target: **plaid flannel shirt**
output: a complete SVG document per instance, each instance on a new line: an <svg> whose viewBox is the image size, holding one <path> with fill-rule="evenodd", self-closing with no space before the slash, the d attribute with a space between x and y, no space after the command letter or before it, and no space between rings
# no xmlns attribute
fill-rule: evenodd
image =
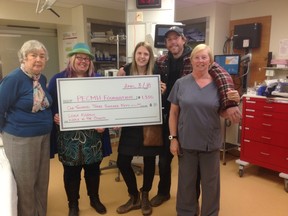
<svg viewBox="0 0 288 216"><path fill-rule="evenodd" d="M220 108L219 112L225 110L230 107L238 106L237 102L229 100L226 94L226 92L230 89L234 89L234 84L232 79L228 72L215 62L212 62L214 63L210 66L209 73L212 77L217 86L220 97ZM163 82L167 83L167 79L169 71L169 56L170 55L167 54L160 56L156 61L155 73L160 75ZM191 51L186 54L183 58L183 64L182 71L180 71L180 77L182 77L192 72L192 67L190 59L190 55L192 50L191 48Z"/></svg>

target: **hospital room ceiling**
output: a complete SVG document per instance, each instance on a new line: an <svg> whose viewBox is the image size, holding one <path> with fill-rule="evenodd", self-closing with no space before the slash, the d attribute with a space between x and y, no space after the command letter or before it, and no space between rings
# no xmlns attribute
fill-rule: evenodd
<svg viewBox="0 0 288 216"><path fill-rule="evenodd" d="M56 0L55 5L55 6L72 8L83 4L84 5L96 6L101 7L115 9L121 9L125 10L125 0ZM259 1L257 0L175 0L176 3L175 8L178 9L205 4L213 3L218 2L229 4L231 5L243 3ZM37 4L37 0L6 0L4 1L17 2L22 2L33 3ZM42 0L43 3L46 0ZM128 0L131 1L133 0Z"/></svg>

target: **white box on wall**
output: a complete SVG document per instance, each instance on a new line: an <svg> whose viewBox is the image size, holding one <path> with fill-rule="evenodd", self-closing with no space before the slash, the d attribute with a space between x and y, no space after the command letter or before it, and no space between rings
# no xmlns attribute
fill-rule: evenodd
<svg viewBox="0 0 288 216"><path fill-rule="evenodd" d="M108 70L104 70L104 75L107 76L117 76L118 70L119 69L106 69Z"/></svg>

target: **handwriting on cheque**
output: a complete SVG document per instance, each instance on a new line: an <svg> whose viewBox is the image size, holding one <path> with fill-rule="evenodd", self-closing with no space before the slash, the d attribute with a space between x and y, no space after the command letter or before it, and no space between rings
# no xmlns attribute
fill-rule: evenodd
<svg viewBox="0 0 288 216"><path fill-rule="evenodd" d="M154 99L154 96L150 94L143 94L143 90L141 94L136 96L132 95L114 95L116 96L98 94L98 95L76 95L76 102L71 99L63 101L63 104L67 104L65 112L73 112L67 115L68 119L66 119L66 122L95 121L103 121L107 120L106 117L99 116L94 113L95 110L114 110L134 108L145 108L153 106L153 104L148 102L143 104L143 101L152 100ZM133 84L125 83L122 89L125 90L133 90L137 89L146 90L152 87L152 83L142 82L144 83Z"/></svg>
<svg viewBox="0 0 288 216"><path fill-rule="evenodd" d="M138 83L138 85L132 84L130 84L126 83L123 88L124 89L147 89L151 88L151 83L148 83L144 82L142 83Z"/></svg>
<svg viewBox="0 0 288 216"><path fill-rule="evenodd" d="M74 79L64 78L57 79L57 87L59 110L59 114L61 115L60 130L91 129L98 127L119 127L143 125L162 124L162 111L160 83L160 75L146 75L144 76L136 76L79 78Z"/></svg>

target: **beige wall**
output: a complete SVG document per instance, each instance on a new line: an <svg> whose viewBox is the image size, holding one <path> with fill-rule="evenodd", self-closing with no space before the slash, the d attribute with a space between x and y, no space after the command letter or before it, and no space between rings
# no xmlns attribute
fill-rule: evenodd
<svg viewBox="0 0 288 216"><path fill-rule="evenodd" d="M55 27L55 24L70 24L71 20L71 10L67 8L55 8L55 11L61 15L61 17L59 18L49 11L44 11L40 14L36 14L36 3L37 1L35 0L35 4L29 3L16 2L11 2L8 0L1 0L0 3L0 25L1 23L1 19L8 20L13 20L17 22L26 21L48 24L53 24Z"/></svg>
<svg viewBox="0 0 288 216"><path fill-rule="evenodd" d="M135 47L138 42L143 41L149 42L150 44L154 45L155 33L155 28L156 24L170 24L174 23L175 17L174 19L175 9L174 11L175 0L170 0L168 1L162 1L161 8L145 9L137 9L136 5L136 1L128 1L126 5L126 32L127 38L129 42L126 47L126 62L132 62L133 56L133 52ZM136 17L138 12L142 13L143 20L137 21ZM161 49L154 48L153 51L156 56L158 56Z"/></svg>
<svg viewBox="0 0 288 216"><path fill-rule="evenodd" d="M115 10L103 8L87 6L81 6L75 7L71 9L59 7L52 7L60 16L60 18L56 17L50 10L44 11L40 14L36 13L36 0L35 4L29 3L24 3L18 2L17 4L9 1L10 0L0 0L0 26L8 22L11 23L11 22L15 25L24 25L30 22L37 26L57 29L58 41L59 63L59 70L63 70L65 67L65 60L63 44L63 32L77 32L77 40L87 42L87 23L86 25L87 18L99 20L111 21L120 22L125 22L125 8L119 10Z"/></svg>
<svg viewBox="0 0 288 216"><path fill-rule="evenodd" d="M63 33L69 31L73 32L77 32L77 37L79 42L81 41L88 42L89 29L87 27L87 19L120 22L125 22L125 13L124 9L121 11L109 9L92 7L82 5L84 6L79 6L71 9L71 15L72 13L71 19L69 25L57 25L58 37L59 59L60 68L63 69L65 68L65 59L63 45L62 37Z"/></svg>
<svg viewBox="0 0 288 216"><path fill-rule="evenodd" d="M269 51L273 52L273 57L278 57L279 49L279 41L282 39L288 39L288 30L287 25L288 15L287 11L288 7L288 0L260 0L262 1L257 1L232 7L231 12L231 20L235 20L247 18L266 16L270 15L272 16L271 31L270 42L270 46ZM245 11L245 13L242 12ZM285 57L288 58L288 56Z"/></svg>
<svg viewBox="0 0 288 216"><path fill-rule="evenodd" d="M288 29L286 26L286 22L288 19L288 15L287 11L288 7L288 0L278 0L274 1L268 0L259 0L243 4L239 4L232 6L225 5L220 3L211 4L188 8L176 11L176 20L187 20L195 18L204 17L209 17L210 21L210 25L208 30L210 34L208 44L214 49L215 53L222 52L222 48L227 35L228 35L229 23L230 20L235 20L256 17L268 16L271 15L272 17L272 23L270 43L270 47L269 51L273 52L273 57L278 57L279 49L279 41L282 39L288 39Z"/></svg>
<svg viewBox="0 0 288 216"><path fill-rule="evenodd" d="M195 19L205 17L209 21L207 27L206 34L208 34L208 39L206 36L206 43L214 50L215 54L219 54L222 52L222 48L227 36L229 35L230 6L220 3L215 3L211 4L206 4L195 7L190 8L186 8L176 11L175 18L177 21Z"/></svg>
<svg viewBox="0 0 288 216"><path fill-rule="evenodd" d="M288 9L288 0L277 0L277 2L269 0L258 0L258 1L242 4L238 4L234 6L229 6L222 3L216 3L183 9L175 11L175 21L188 20L206 17L209 21L207 31L209 37L207 42L214 50L215 54L222 52L222 48L226 39L229 34L229 21L232 20L271 15L272 17L272 24L270 46L270 51L272 51L274 56L278 56L279 44L279 40L288 38L288 28L286 28L285 23L288 18L287 7ZM59 18L49 11L45 11L40 14L36 14L36 4L24 3L18 2L16 4L7 0L0 0L0 26L4 20L10 20L15 21L16 24L24 21L40 23L43 25L50 25L57 29L58 35L59 63L60 69L64 69L64 64L62 36L65 31L77 31L79 41L86 41L87 26L85 24L87 18L110 21L121 22L125 22L125 8L118 10L114 10L95 7L80 6L72 9L56 7L53 9L62 16Z"/></svg>

